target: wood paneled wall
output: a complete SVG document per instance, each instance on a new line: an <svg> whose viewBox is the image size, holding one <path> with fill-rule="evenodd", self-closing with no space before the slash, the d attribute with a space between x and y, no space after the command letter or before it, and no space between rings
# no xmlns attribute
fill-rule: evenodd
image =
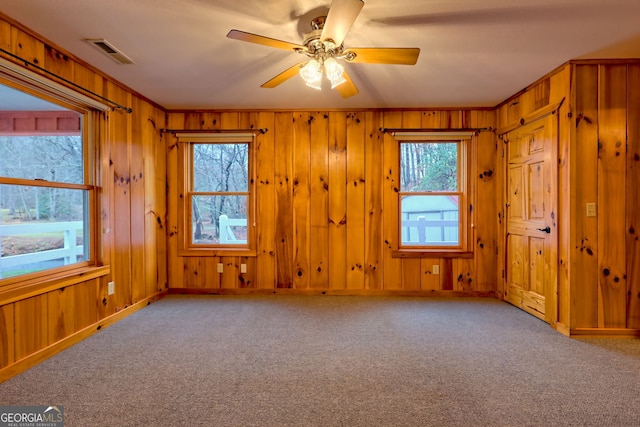
<svg viewBox="0 0 640 427"><path fill-rule="evenodd" d="M640 61L603 60L599 61L572 61L499 106L497 116L499 129L513 127L551 105L562 103L558 113L558 231L558 329L568 335L607 335L640 336L640 250L637 233L640 228L639 192L640 184ZM596 203L596 216L586 216L587 203Z"/></svg>
<svg viewBox="0 0 640 427"><path fill-rule="evenodd" d="M495 173L497 160L495 134L491 131L480 133L471 148L470 164L473 234L473 258L394 258L392 236L398 220L396 191L399 165L397 143L383 128L495 128L495 114L488 110L336 111L168 113L168 129L232 129L265 128L269 131L256 139L257 257L178 256L178 222L184 213L178 211L178 159L176 138L167 133L169 204L169 286L172 291L227 292L279 292L286 290L298 292L364 294L389 292L433 294L439 292L456 291L491 295L496 289L498 224L496 194L499 190ZM217 263L224 264L224 273L216 273ZM240 264L247 264L247 274L240 273ZM440 274L432 274L434 264L439 266Z"/></svg>
<svg viewBox="0 0 640 427"><path fill-rule="evenodd" d="M68 344L83 337L122 315L128 307L139 305L167 289L166 250L166 154L160 131L165 125L166 112L124 88L104 75L47 42L42 38L0 14L0 47L108 99L134 109L131 114L118 110L106 113L102 120L100 143L96 148L98 197L100 204L98 231L98 267L88 269L79 274L29 283L28 287L0 288L0 380ZM107 296L108 281L115 281L115 295ZM13 60L9 55L0 54L7 59Z"/></svg>
<svg viewBox="0 0 640 427"><path fill-rule="evenodd" d="M577 164L572 174L575 215L571 267L571 328L574 333L590 333L592 329L604 329L614 334L620 329L634 329L640 333L640 248L638 240L640 229L640 199L638 191L640 187L640 63L609 62L576 63L573 69L575 114L572 120L572 136L575 140L574 153ZM585 203L597 203L597 217L585 217Z"/></svg>

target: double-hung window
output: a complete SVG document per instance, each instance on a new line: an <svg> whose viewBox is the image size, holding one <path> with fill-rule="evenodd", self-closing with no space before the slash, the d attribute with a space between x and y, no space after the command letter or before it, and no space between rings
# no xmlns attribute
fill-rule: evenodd
<svg viewBox="0 0 640 427"><path fill-rule="evenodd" d="M467 162L471 133L421 133L413 134L398 132L394 136L399 141L400 175L400 187L398 193L399 223L399 250L413 250L455 252L467 251L469 204Z"/></svg>
<svg viewBox="0 0 640 427"><path fill-rule="evenodd" d="M202 254L206 251L211 251L217 255L225 252L240 253L250 251L253 246L253 180L251 174L253 134L199 134L177 133L182 149L184 171L180 175L183 181L184 197L181 210L183 214L182 229L182 248L186 255L191 251Z"/></svg>
<svg viewBox="0 0 640 427"><path fill-rule="evenodd" d="M3 61L0 65L0 284L6 284L69 272L95 263L95 255L97 212L97 198L94 184L95 174L92 142L99 120L98 110L106 110L106 107L63 87Z"/></svg>

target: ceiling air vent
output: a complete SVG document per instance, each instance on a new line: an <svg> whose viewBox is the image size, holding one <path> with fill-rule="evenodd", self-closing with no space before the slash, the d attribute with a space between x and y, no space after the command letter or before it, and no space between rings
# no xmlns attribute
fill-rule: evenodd
<svg viewBox="0 0 640 427"><path fill-rule="evenodd" d="M134 62L126 55L120 51L111 44L104 39L86 39L87 42L91 44L117 62L121 64L133 64Z"/></svg>

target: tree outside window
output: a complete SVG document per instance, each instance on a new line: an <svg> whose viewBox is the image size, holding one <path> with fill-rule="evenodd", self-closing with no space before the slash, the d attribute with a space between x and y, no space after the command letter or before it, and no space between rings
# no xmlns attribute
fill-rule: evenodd
<svg viewBox="0 0 640 427"><path fill-rule="evenodd" d="M465 198L464 193L463 164L462 141L400 141L400 178L401 184L399 193L400 219L400 247L451 248L461 248L463 244L462 220L465 213L463 206Z"/></svg>
<svg viewBox="0 0 640 427"><path fill-rule="evenodd" d="M248 241L248 231L247 222L249 214L249 143L193 143L191 147L192 170L191 191L190 190L192 243L206 245L246 245Z"/></svg>

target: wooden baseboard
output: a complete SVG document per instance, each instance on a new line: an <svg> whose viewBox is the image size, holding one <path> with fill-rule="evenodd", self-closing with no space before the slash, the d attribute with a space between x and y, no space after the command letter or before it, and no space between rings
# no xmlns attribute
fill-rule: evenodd
<svg viewBox="0 0 640 427"><path fill-rule="evenodd" d="M168 292L164 291L146 298L107 317L87 327L82 329L71 335L5 367L0 370L0 383L34 366L48 358L81 341L107 327L144 308L148 305L164 297Z"/></svg>
<svg viewBox="0 0 640 427"><path fill-rule="evenodd" d="M570 330L570 336L574 338L640 338L640 329L622 328L575 328Z"/></svg>
<svg viewBox="0 0 640 427"><path fill-rule="evenodd" d="M266 289L245 288L227 289L205 289L183 288L169 288L168 293L174 295L283 295L297 295L320 296L324 295L331 296L401 296L424 297L486 297L495 298L494 291L479 292L481 291L447 291L439 290L419 291L397 290L360 290L338 289L294 289L288 288Z"/></svg>

